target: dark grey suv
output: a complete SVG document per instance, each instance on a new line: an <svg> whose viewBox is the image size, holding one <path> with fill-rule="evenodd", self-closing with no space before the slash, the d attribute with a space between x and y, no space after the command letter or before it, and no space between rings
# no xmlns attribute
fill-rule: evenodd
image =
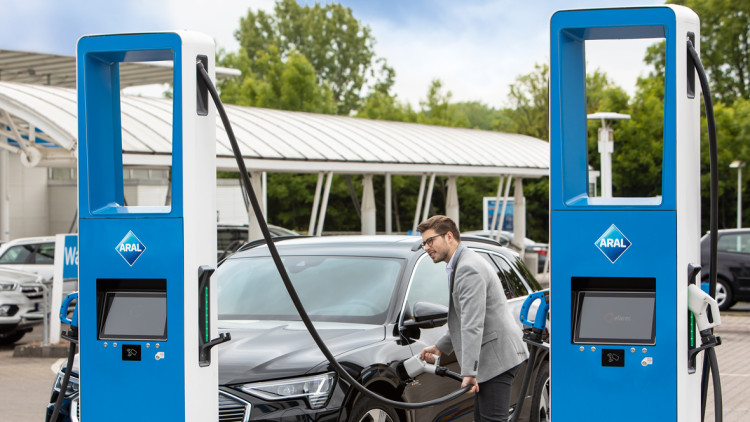
<svg viewBox="0 0 750 422"><path fill-rule="evenodd" d="M305 307L330 350L351 374L370 389L393 400L420 402L441 397L461 387L459 382L429 374L420 375L416 382L405 382L398 374L398 362L417 354L444 333L447 328L436 320L434 328L417 328L415 320L429 325L421 313L423 309L447 309L449 289L444 263L435 264L419 246L421 239L413 236L342 236L285 238L276 242L280 255ZM233 340L219 346L219 419L223 422L268 421L467 421L473 420L473 396L465 395L443 405L412 411L394 409L364 397L337 376L314 343L292 304L265 245L256 241L244 246L221 263L217 272L219 321L219 332L230 332ZM527 294L541 288L515 253L488 239L461 237L467 246L478 252L495 268L516 319ZM545 421L549 419L549 356L546 350L538 355L521 420ZM77 377L67 395L65 415L77 407ZM514 409L525 370L524 365L513 383L512 404ZM442 364L459 372L454 355L443 357ZM59 392L53 391L51 403Z"/></svg>
<svg viewBox="0 0 750 422"><path fill-rule="evenodd" d="M750 301L750 229L726 229L718 231L717 252L717 275L716 298L721 310L726 310L733 306L737 301ZM709 280L710 263L709 255L710 239L710 233L701 238L701 261L702 269L701 274L703 283Z"/></svg>

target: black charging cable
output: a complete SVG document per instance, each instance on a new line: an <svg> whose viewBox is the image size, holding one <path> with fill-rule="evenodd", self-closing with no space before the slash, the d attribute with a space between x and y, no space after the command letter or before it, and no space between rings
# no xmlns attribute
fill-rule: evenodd
<svg viewBox="0 0 750 422"><path fill-rule="evenodd" d="M425 402L415 403L408 403L392 400L381 396L371 391L361 384L344 368L338 363L323 341L305 310L297 293L290 279L272 238L248 175L248 173L231 125L218 93L202 63L198 61L196 69L206 85L215 104L227 133L238 167L242 183L252 206L270 253L290 297L302 320L316 344L333 368L340 376L364 395L375 400L393 407L403 409L419 409L443 403L455 399L468 391L472 386L466 386L443 397ZM456 373L446 374L451 371L446 371L445 375L458 380L463 379Z"/></svg>
<svg viewBox="0 0 750 422"><path fill-rule="evenodd" d="M709 141L710 163L710 258L709 295L715 297L717 277L718 212L718 159L715 121L711 95L706 73L699 56L690 39L687 39L687 51L697 71L703 95L706 114ZM701 420L704 421L709 373L712 375L714 395L715 419L718 422L722 421L723 406L718 362L713 346L706 349L707 359L704 359L703 366L701 389ZM712 328L700 332L702 343L714 339Z"/></svg>
<svg viewBox="0 0 750 422"><path fill-rule="evenodd" d="M69 342L69 348L66 369L64 373L63 379L60 385L58 395L54 405L52 414L49 421L53 422L57 422L58 417L61 410L62 405L72 372L78 340L78 330L76 326L71 325L69 331L64 336Z"/></svg>

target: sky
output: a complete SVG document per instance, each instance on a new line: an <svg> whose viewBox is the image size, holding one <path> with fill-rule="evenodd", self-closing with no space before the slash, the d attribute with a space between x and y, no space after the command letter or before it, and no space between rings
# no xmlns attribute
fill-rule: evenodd
<svg viewBox="0 0 750 422"><path fill-rule="evenodd" d="M338 0L344 5L351 8L355 17L371 28L375 41L375 55L386 59L396 72L395 92L399 100L418 107L433 79L440 79L455 101L477 101L498 108L506 106L509 87L519 75L533 72L535 64L549 63L549 19L556 10L663 4L663 0L463 0ZM234 52L240 47L233 35L249 9L272 11L274 0L215 0L208 2L196 0L23 0L5 2L3 9L4 22L0 27L0 48L5 49L68 55L74 55L76 43L81 36L92 34L144 32L183 29L200 31L214 38L218 47ZM588 69L598 68L632 95L637 77L648 73L642 62L646 47L654 40L593 42L587 48Z"/></svg>

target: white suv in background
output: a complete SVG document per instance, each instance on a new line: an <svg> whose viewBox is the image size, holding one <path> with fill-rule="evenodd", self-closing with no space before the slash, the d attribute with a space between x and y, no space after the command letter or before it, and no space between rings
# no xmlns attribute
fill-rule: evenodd
<svg viewBox="0 0 750 422"><path fill-rule="evenodd" d="M13 269L38 274L43 281L48 281L52 279L54 274L55 236L39 237L20 238L4 243L0 247L0 267Z"/></svg>
<svg viewBox="0 0 750 422"><path fill-rule="evenodd" d="M43 290L43 285L39 283L40 277L30 273L8 269L0 269L0 345L12 344L21 338L35 326L42 323L43 314L42 310Z"/></svg>

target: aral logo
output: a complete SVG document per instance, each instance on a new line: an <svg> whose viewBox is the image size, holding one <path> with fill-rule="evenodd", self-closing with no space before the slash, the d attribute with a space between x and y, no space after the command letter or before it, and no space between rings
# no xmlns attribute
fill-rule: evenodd
<svg viewBox="0 0 750 422"><path fill-rule="evenodd" d="M132 231L129 231L128 233L116 247L117 252L121 255L131 267L146 249L144 244L134 235Z"/></svg>
<svg viewBox="0 0 750 422"><path fill-rule="evenodd" d="M600 238L596 241L596 245L613 264L631 245L631 243L614 224L608 228Z"/></svg>

